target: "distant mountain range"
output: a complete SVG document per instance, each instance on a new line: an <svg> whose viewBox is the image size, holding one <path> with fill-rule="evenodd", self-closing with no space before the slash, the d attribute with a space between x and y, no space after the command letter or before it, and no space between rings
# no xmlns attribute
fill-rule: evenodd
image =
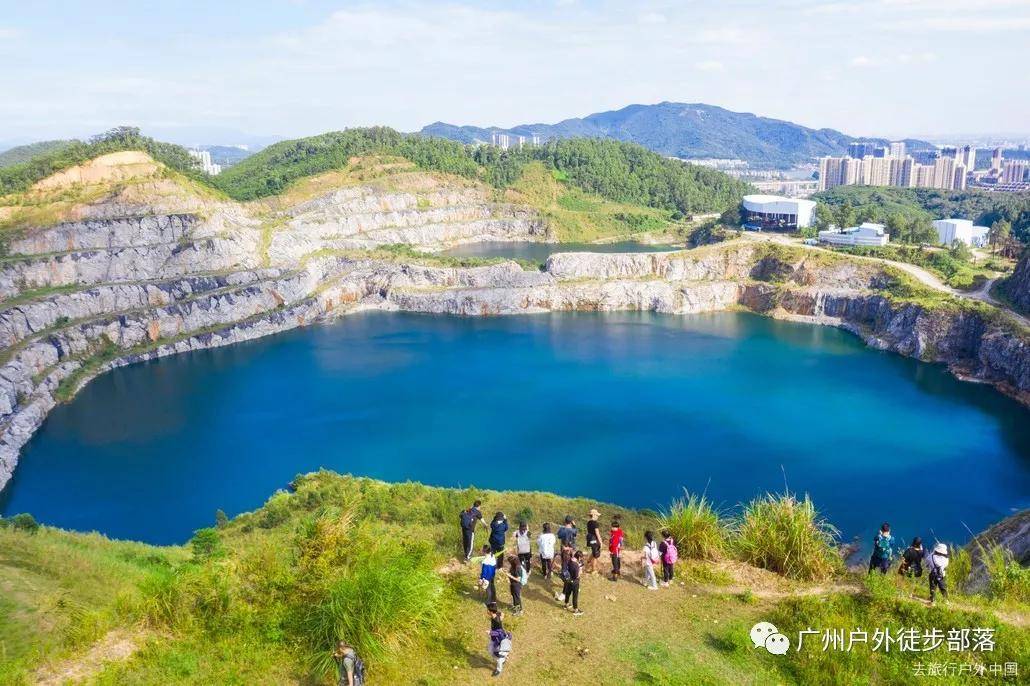
<svg viewBox="0 0 1030 686"><path fill-rule="evenodd" d="M619 110L592 114L582 118L569 119L553 124L526 124L511 128L460 126L439 122L428 125L421 130L421 134L452 139L466 143L490 142L493 133L528 136L537 135L544 139L578 137L602 137L637 143L663 155L687 159L721 158L746 160L751 166L763 168L786 168L821 156L845 153L848 143L857 141L887 144L887 139L855 137L832 129L813 129L790 122L730 111L713 105L664 102L653 105L631 105ZM909 149L925 149L935 147L926 141L906 139Z"/></svg>

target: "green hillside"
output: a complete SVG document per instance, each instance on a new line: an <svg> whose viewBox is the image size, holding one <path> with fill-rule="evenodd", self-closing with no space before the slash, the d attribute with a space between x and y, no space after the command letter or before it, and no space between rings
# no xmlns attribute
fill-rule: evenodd
<svg viewBox="0 0 1030 686"><path fill-rule="evenodd" d="M559 585L535 573L524 591L525 614L509 613L507 583L497 585L515 647L503 678L514 683L590 682L600 684L891 684L907 682L915 666L932 658L963 664L1016 661L1030 653L1030 578L1010 564L989 598L953 593L951 604L927 608L925 582L844 572L832 548L832 532L807 501L780 496L757 499L737 513L717 515L702 498L676 502L663 522L654 513L547 494L433 488L414 483L392 484L322 472L301 477L257 510L229 520L219 514L185 546L156 547L43 528L22 516L0 521L0 684L59 683L71 678L95 684L335 684L330 651L339 637L356 645L368 667L369 684L480 684L489 679L491 664L485 653L486 618L480 592L474 588L476 566L459 564L458 512L480 497L487 517L500 509L514 522L524 518L534 531L571 513L582 522L591 506L601 510L604 524L619 515L627 535L626 578L618 583L590 575L582 581L581 618L563 610L552 598ZM747 633L757 621L770 621L791 637L804 628L987 627L995 632L995 651L927 654L898 652L822 652L810 645L803 654L778 657L753 648ZM649 594L636 580L642 531L669 525L681 543L676 584ZM954 590L960 585L969 559L958 552L948 573ZM933 683L965 685L967 676L944 675ZM975 683L1014 683L989 674Z"/></svg>
<svg viewBox="0 0 1030 686"><path fill-rule="evenodd" d="M155 159L180 172L200 178L196 162L183 147L158 141L142 135L138 129L131 127L120 127L91 138L89 142L69 141L67 145L53 147L27 160L0 169L0 196L24 191L38 181L60 171L108 153L130 150L145 151Z"/></svg>
<svg viewBox="0 0 1030 686"><path fill-rule="evenodd" d="M334 132L308 138L277 143L249 157L212 179L212 183L236 199L249 200L277 194L299 179L326 171L345 167L351 158L367 156L398 156L409 160L422 169L445 172L481 180L500 188L508 188L520 178L526 165L532 162L543 162L574 187L617 202L638 204L683 215L699 212L721 211L737 202L748 186L721 173L691 166L664 158L637 145L603 140L575 139L558 141L539 147L505 151L485 146L467 146L454 141L398 133L391 129L378 127Z"/></svg>
<svg viewBox="0 0 1030 686"><path fill-rule="evenodd" d="M0 168L24 163L36 157L49 153L57 152L78 142L73 140L51 140L32 143L11 148L0 153Z"/></svg>

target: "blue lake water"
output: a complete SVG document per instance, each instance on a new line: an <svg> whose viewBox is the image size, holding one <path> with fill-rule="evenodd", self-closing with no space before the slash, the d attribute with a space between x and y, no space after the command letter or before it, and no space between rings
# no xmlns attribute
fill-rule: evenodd
<svg viewBox="0 0 1030 686"><path fill-rule="evenodd" d="M321 468L397 481L411 479L433 484L548 490L640 507L662 507L686 487L707 493L727 507L785 485L811 496L846 536L869 537L884 518L905 538L918 534L959 540L1012 512L1030 504L1030 427L1025 409L987 387L957 381L942 368L870 349L840 330L730 313L680 317L638 313L571 313L488 318L468 318L373 312L236 346L187 354L115 370L94 380L69 404L56 408L25 450L14 480L0 497L3 514L27 511L49 524L160 543L184 541L220 508L231 514L255 508L297 474Z"/></svg>
<svg viewBox="0 0 1030 686"><path fill-rule="evenodd" d="M590 252L613 253L653 252L663 252L683 249L684 245L653 245L630 241L603 244L583 243L548 243L521 241L517 242L487 241L461 245L441 252L442 255L461 257L499 257L515 259L523 259L543 262L552 254L559 252Z"/></svg>

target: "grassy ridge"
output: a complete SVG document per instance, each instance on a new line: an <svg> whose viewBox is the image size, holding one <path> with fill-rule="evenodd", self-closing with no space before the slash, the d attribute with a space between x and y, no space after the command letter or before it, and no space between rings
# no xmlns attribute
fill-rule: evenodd
<svg viewBox="0 0 1030 686"><path fill-rule="evenodd" d="M58 172L108 153L132 150L144 151L170 168L198 179L202 178L195 160L180 146L163 142L141 135L139 129L131 127L120 127L94 137L89 142L73 141L67 145L55 147L24 162L0 168L0 196L24 191L36 182Z"/></svg>
<svg viewBox="0 0 1030 686"><path fill-rule="evenodd" d="M99 536L0 526L0 683L29 683L42 664L57 672L113 629L134 637L141 647L131 658L99 665L91 679L94 683L331 683L333 666L327 652L340 635L356 643L369 665L373 684L480 684L487 666L483 654L484 615L479 595L470 589L475 570L448 562L459 548L456 514L476 497L484 499L486 516L500 509L513 521L528 519L533 529L571 513L582 521L590 507L599 507L604 523L619 515L627 535L627 550L638 550L643 530L663 523L655 513L545 494L433 488L414 483L392 484L322 472L297 478L291 491L277 493L260 509L199 531L187 546L158 547L111 541ZM1025 614L1025 606L964 600L962 609L926 608L910 600L911 585L895 576L876 578L858 595L830 586L816 598L778 596L808 587L739 563L682 560L678 574L684 584L653 595L629 581L615 585L598 578L584 579L585 618L573 618L548 600L555 587L535 576L526 592L527 613L506 623L516 636L516 656L509 667L517 680L596 678L600 684L891 683L923 655L846 656L839 664L819 654L781 661L749 647L748 627L764 618L791 632L802 626L988 626L998 628L998 650L990 657L1003 662L1030 650L1030 631L1004 624L992 614L995 607ZM762 508L753 504L743 514L762 518ZM978 655L966 653L948 659L975 660ZM500 583L500 596L506 602L506 584ZM674 506L668 525L677 526ZM744 593L730 587L744 583Z"/></svg>

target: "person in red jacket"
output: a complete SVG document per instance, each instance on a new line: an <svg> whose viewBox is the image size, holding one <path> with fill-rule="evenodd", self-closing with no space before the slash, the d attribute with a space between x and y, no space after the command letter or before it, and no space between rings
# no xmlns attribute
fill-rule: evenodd
<svg viewBox="0 0 1030 686"><path fill-rule="evenodd" d="M612 582L617 581L621 574L621 554L624 542L624 533L621 528L619 520L617 518L612 521L609 540L609 548L612 564Z"/></svg>

